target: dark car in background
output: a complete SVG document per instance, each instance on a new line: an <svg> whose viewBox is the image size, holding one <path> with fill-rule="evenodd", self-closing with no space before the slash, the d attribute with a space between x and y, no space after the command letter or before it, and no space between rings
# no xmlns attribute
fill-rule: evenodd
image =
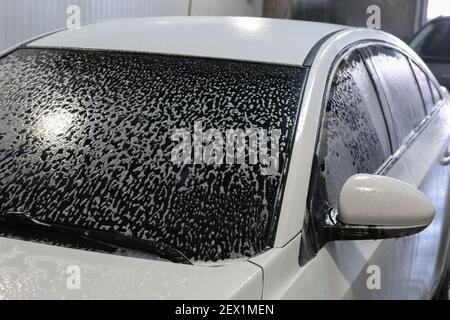
<svg viewBox="0 0 450 320"><path fill-rule="evenodd" d="M410 45L427 64L438 80L440 84L444 86L448 89L450 89L450 17L439 17L425 25L416 35L411 42Z"/></svg>

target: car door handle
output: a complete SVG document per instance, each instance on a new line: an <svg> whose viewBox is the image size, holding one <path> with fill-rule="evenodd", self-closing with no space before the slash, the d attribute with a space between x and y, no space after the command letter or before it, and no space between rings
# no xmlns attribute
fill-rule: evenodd
<svg viewBox="0 0 450 320"><path fill-rule="evenodd" d="M450 165L450 156L446 157L444 157L441 162L442 164L442 165L446 166Z"/></svg>
<svg viewBox="0 0 450 320"><path fill-rule="evenodd" d="M444 157L441 162L444 166L450 165L450 150L447 148L444 154Z"/></svg>

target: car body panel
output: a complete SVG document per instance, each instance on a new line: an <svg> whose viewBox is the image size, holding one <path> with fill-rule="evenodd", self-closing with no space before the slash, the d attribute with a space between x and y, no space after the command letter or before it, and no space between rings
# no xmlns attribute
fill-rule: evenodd
<svg viewBox="0 0 450 320"><path fill-rule="evenodd" d="M142 18L120 19L87 25L56 33L32 42L27 46L32 47L52 47L134 51L142 52L216 58L293 65L301 66L307 55L317 41L328 34L347 27L322 23L306 22L299 23L294 21L258 18L232 17L163 17L159 18Z"/></svg>
<svg viewBox="0 0 450 320"><path fill-rule="evenodd" d="M0 299L260 299L262 294L262 270L254 264L244 261L236 261L227 265L217 266L184 265L161 261L92 252L12 239L0 238ZM67 285L77 268L79 270L80 288Z"/></svg>
<svg viewBox="0 0 450 320"><path fill-rule="evenodd" d="M263 299L323 299L327 297L328 283L323 282L323 275L321 263L324 252L319 252L317 257L304 266L301 267L298 262L299 249L301 237L298 235L284 247L271 249L267 252L255 257L251 258L252 262L261 266L264 270L264 280Z"/></svg>

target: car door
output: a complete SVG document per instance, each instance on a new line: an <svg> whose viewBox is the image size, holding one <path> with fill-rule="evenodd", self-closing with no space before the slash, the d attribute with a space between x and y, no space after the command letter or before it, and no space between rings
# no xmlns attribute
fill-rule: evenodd
<svg viewBox="0 0 450 320"><path fill-rule="evenodd" d="M396 161L402 161L410 173L412 180L408 182L417 187L432 200L436 209L436 215L431 225L419 234L401 239L394 240L389 254L383 253L385 258L380 265L384 266L387 289L385 296L391 298L431 298L444 271L448 243L449 169L446 161L449 134L448 111L445 107L432 76L425 66L421 67L413 58L393 47L379 46L371 46L368 60L373 69L373 73L378 80L379 91L384 93L389 111L386 117L391 117L393 125L391 141L397 141L393 146L395 152L393 156L381 173L394 177L401 178L395 168Z"/></svg>
<svg viewBox="0 0 450 320"><path fill-rule="evenodd" d="M326 239L320 239L321 233L317 222L328 217L323 213L336 211L338 196L342 186L349 177L357 173L372 173L390 176L419 187L432 198L439 212L431 226L420 234L399 239L330 242L325 244L325 254L321 254L321 266L329 298L415 298L428 297L432 285L438 277L438 268L442 263L447 240L443 238L443 231L447 229L445 217L448 170L436 162L443 154L449 128L438 104L429 107L431 114L427 114L423 98L408 60L405 56L392 52L387 53L378 48L354 50L338 61L335 72L331 76L314 164L308 200L309 218L305 225L301 248L300 261L306 262ZM428 148L425 161L421 161L420 148ZM436 140L435 144L426 143ZM440 189L436 183L441 183ZM431 263L432 267L426 268Z"/></svg>

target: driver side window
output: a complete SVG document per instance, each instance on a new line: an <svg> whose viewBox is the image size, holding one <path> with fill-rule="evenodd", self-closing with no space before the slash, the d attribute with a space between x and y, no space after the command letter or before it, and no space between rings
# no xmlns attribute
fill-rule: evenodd
<svg viewBox="0 0 450 320"><path fill-rule="evenodd" d="M332 212L338 208L338 200L341 189L346 180L353 175L359 173L375 173L391 154L391 147L387 130L377 93L363 59L359 51L355 51L339 64L329 86L322 119L319 141L314 159L308 198L308 210L310 214L305 216L299 259L300 264L304 264L317 253L330 236L326 230L333 216Z"/></svg>
<svg viewBox="0 0 450 320"><path fill-rule="evenodd" d="M390 155L390 145L387 131L378 96L362 57L358 51L354 51L351 55L340 63L332 81L329 93L321 131L320 143L318 151L319 174L325 179L326 190L328 201L333 208L337 208L339 195L341 188L347 179L356 173L375 173L377 170Z"/></svg>

